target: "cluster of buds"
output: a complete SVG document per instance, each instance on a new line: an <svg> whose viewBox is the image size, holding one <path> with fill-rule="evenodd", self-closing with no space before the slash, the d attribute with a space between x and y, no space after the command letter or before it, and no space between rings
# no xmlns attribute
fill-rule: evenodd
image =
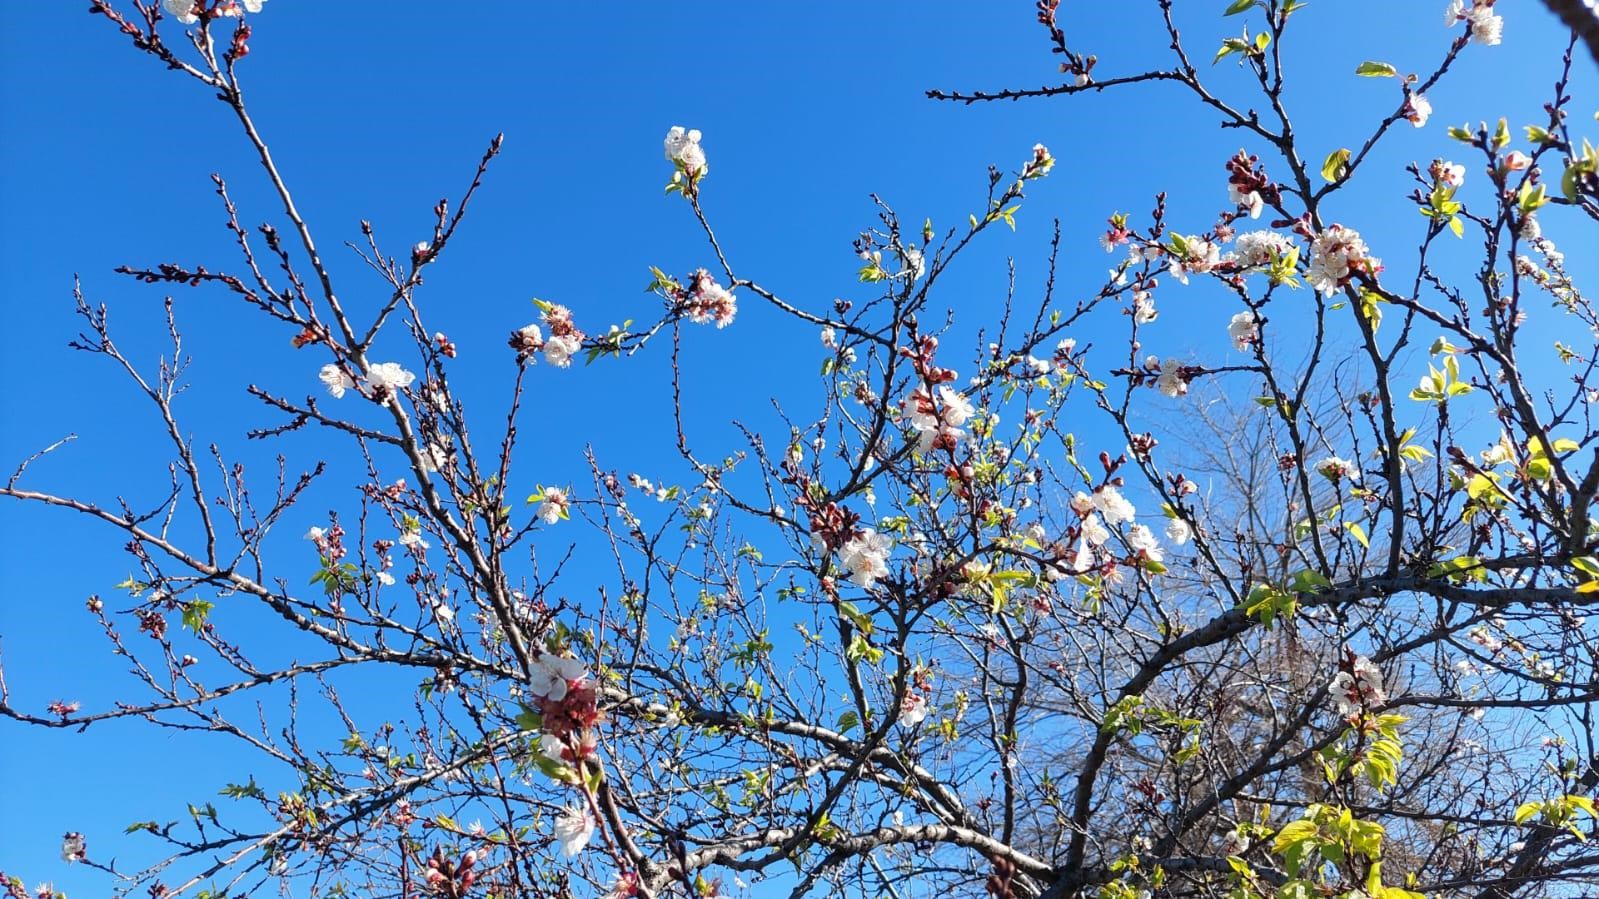
<svg viewBox="0 0 1599 899"><path fill-rule="evenodd" d="M425 879L428 890L431 894L450 898L464 897L477 878L477 873L474 869L478 858L477 851L469 851L463 855L458 863L446 856L441 846L427 859Z"/></svg>
<svg viewBox="0 0 1599 899"><path fill-rule="evenodd" d="M807 511L811 540L820 552L829 553L837 551L856 535L860 515L837 503L815 504L802 494L796 500L796 504Z"/></svg>
<svg viewBox="0 0 1599 899"><path fill-rule="evenodd" d="M226 59L231 62L236 62L249 54L248 41L252 33L251 25L241 23L234 31L229 48L224 54Z"/></svg>
<svg viewBox="0 0 1599 899"><path fill-rule="evenodd" d="M1074 58L1070 61L1060 64L1060 71L1064 74L1072 75L1074 85L1078 87L1086 87L1092 83L1091 69L1097 64L1097 57L1093 55L1077 59L1074 54Z"/></svg>
<svg viewBox="0 0 1599 899"><path fill-rule="evenodd" d="M1129 450L1134 457L1143 460L1148 460L1153 451L1158 445L1158 441L1151 433L1146 433L1132 435L1129 440Z"/></svg>
<svg viewBox="0 0 1599 899"><path fill-rule="evenodd" d="M1266 175L1263 168L1259 168L1259 158L1241 150L1224 165L1229 173L1228 184L1229 200L1246 212L1252 218L1259 218L1266 205L1276 205L1280 200L1278 188Z"/></svg>
<svg viewBox="0 0 1599 899"><path fill-rule="evenodd" d="M165 616L155 609L141 609L134 612L139 621L139 630L158 640L164 639L167 629L167 622Z"/></svg>
<svg viewBox="0 0 1599 899"><path fill-rule="evenodd" d="M80 707L80 703L76 701L68 702L60 700L53 700L47 708L48 712L65 720L78 711Z"/></svg>
<svg viewBox="0 0 1599 899"><path fill-rule="evenodd" d="M345 533L341 525L335 522L329 528L315 527L310 528L305 536L307 540L312 541L318 552L328 564L338 563L348 552L341 542Z"/></svg>
<svg viewBox="0 0 1599 899"><path fill-rule="evenodd" d="M994 899L1015 899L1016 894L1013 887L1013 882L1016 871L1014 863L1004 856L994 855L989 858L994 870L985 881L985 892Z"/></svg>

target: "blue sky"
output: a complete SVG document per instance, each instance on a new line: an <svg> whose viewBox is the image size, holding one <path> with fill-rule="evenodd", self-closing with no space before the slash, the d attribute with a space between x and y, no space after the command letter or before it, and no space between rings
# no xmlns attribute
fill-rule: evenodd
<svg viewBox="0 0 1599 899"><path fill-rule="evenodd" d="M1063 218L1065 295L1092 291L1111 262L1093 242L1114 210L1143 215L1163 188L1182 231L1203 231L1225 200L1224 163L1241 141L1175 88L968 107L925 100L924 89L1033 86L1058 80L1029 3L751 3L504 6L460 16L437 4L310 3L273 0L255 21L254 53L243 64L251 105L350 304L373 303L382 287L342 245L367 218L392 253L426 236L433 202L459 194L487 140L504 130L507 142L463 231L420 294L434 323L462 347L457 386L485 413L497 409L509 363L504 334L532 319L531 296L566 303L589 330L655 313L647 267L682 273L712 262L682 201L664 196L660 136L673 123L703 129L712 167L704 201L737 268L808 309L870 293L855 282L850 239L873 221L874 190L910 221L951 225L980 208L986 165L1014 168L1040 140L1061 160L1052 177L1032 189L1015 234L996 234L948 280L943 298L966 328L998 309L1010 255L1024 292L1039 287L1052 216ZM159 352L161 291L112 274L116 264L232 264L233 254L208 174L223 173L246 222L282 222L231 116L202 89L138 54L80 3L63 0L15 13L0 37L0 282L10 342L0 361L0 467L74 432L80 438L30 471L30 484L106 501L120 494L146 504L163 492L165 453L147 410L106 367L70 351L73 272L92 301L108 303L128 349L151 362ZM230 745L121 723L74 735L0 726L0 868L90 895L101 885L55 860L61 832L82 829L101 858L132 819L173 817L243 771ZM81 604L129 573L118 539L62 513L0 505L0 645L14 702L35 712L56 697L103 707L125 683ZM1434 125L1400 134L1373 160L1365 188L1340 196L1332 211L1398 265L1419 237L1419 218L1402 203L1403 164L1455 153L1443 125L1509 115L1514 123L1534 121L1557 69L1558 28L1536 4L1507 2L1504 46L1468 48L1455 76L1432 93ZM1321 3L1307 8L1289 99L1307 147L1327 149L1352 142L1351 123L1374 122L1397 102L1394 83L1350 74L1364 58L1425 72L1447 46L1441 4ZM242 392L248 383L299 396L316 390L314 362L218 291L184 289L174 294L195 360L183 405L191 432L262 469L280 451L295 471L313 464L326 444L318 434L247 447L242 433L264 419ZM535 372L532 480L583 482L581 447L593 442L607 464L626 471L676 470L668 447L665 353L654 351L625 364ZM690 417L707 447L736 448L730 418L760 414L768 396L815 401L803 380L821 362L814 334L785 325L747 296L733 328L688 333ZM1062 15L1075 44L1100 56L1100 73L1138 70L1164 48L1151 4L1068 3ZM1220 293L1163 291L1160 351L1217 360L1228 353ZM1237 27L1216 3L1183 4L1192 47L1211 47ZM283 555L291 583L309 559L291 543L321 510L350 500L336 491L286 528ZM1580 62L1575 94L1594 98L1594 66ZM1244 87L1226 63L1213 70L1221 91ZM1560 241L1558 210L1544 228Z"/></svg>

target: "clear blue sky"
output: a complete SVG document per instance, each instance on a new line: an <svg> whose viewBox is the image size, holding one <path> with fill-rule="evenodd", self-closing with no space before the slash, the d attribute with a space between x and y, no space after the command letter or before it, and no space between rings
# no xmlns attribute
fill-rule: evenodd
<svg viewBox="0 0 1599 899"><path fill-rule="evenodd" d="M459 193L487 139L503 129L507 143L464 230L421 293L433 321L463 349L456 375L480 414L495 411L509 366L504 334L532 319L531 296L567 303L589 330L656 311L643 289L651 264L679 274L712 262L681 200L664 197L660 136L673 123L703 129L711 163L705 201L737 268L809 309L870 293L855 282L850 239L873 221L872 190L912 221L947 226L980 209L985 166L1015 167L1042 140L1061 162L1031 194L1016 235L997 234L947 282L943 300L968 327L999 307L1006 255L1015 255L1023 290L1037 290L1052 216L1065 219L1064 294L1092 291L1111 262L1093 242L1112 211L1147 212L1155 190L1171 190L1174 223L1201 232L1226 199L1223 163L1240 142L1175 88L967 108L923 99L925 88L1034 86L1059 79L1028 2L920 3L496 4L338 3L273 0L255 20L254 53L242 64L252 106L350 304L371 304L382 288L342 246L367 218L393 253L426 236L433 202ZM165 490L164 449L147 411L106 367L69 351L74 271L92 300L110 303L129 350L154 361L162 291L111 274L116 264L232 266L232 248L208 174L226 175L245 222L281 221L229 112L193 84L138 54L81 2L58 0L13 11L0 36L0 286L9 341L0 363L0 467L75 431L80 439L30 472L30 484L106 501L119 494L146 505ZM121 829L136 818L172 819L245 771L230 744L123 723L72 735L0 724L0 868L89 896L104 886L56 859L61 832L85 830L96 857L140 855ZM127 686L81 604L129 573L116 536L64 514L0 505L0 644L14 701L35 712L57 697L101 708ZM1558 28L1536 3L1507 1L1504 46L1468 48L1457 76L1432 93L1434 125L1399 135L1373 163L1369 191L1343 197L1333 216L1362 230L1378 255L1400 262L1419 237L1418 217L1401 200L1404 162L1456 154L1443 126L1510 114L1514 123L1534 121L1556 70ZM1308 147L1330 149L1353 140L1348 124L1374 122L1396 102L1394 83L1350 74L1362 59L1387 59L1406 71L1426 71L1448 44L1440 3L1320 2L1306 8L1291 96ZM218 291L186 289L175 294L194 358L188 428L264 473L274 452L299 471L318 459L323 434L246 447L242 432L264 420L242 389L253 382L294 396L314 392L319 364ZM625 366L537 370L532 387L544 427L524 430L546 453L525 478L583 483L580 447L594 442L608 466L669 478L664 353L655 350ZM815 399L796 385L821 362L814 334L785 327L747 296L733 328L690 332L692 413L709 453L737 448L728 419L760 415L766 396ZM1062 15L1078 46L1100 55L1100 74L1136 71L1163 49L1151 3L1066 4ZM1218 361L1228 353L1220 293L1165 290L1155 352ZM299 536L321 510L353 500L334 490L285 525L280 560L291 584L308 572ZM1198 53L1237 26L1215 2L1182 4ZM1592 112L1594 66L1581 63L1576 92ZM1226 63L1214 71L1221 90L1242 86ZM1561 240L1558 210L1544 228ZM1376 216L1360 205L1381 196Z"/></svg>

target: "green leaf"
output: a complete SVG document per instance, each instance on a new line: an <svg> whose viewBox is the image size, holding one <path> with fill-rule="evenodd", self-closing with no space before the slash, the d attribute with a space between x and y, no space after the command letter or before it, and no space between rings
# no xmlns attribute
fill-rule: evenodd
<svg viewBox="0 0 1599 899"><path fill-rule="evenodd" d="M1498 123L1495 133L1492 139L1492 147L1496 150L1501 149L1509 144L1511 137L1507 121L1505 118L1501 118Z"/></svg>
<svg viewBox="0 0 1599 899"><path fill-rule="evenodd" d="M1349 522L1344 525L1351 535L1365 548L1369 548L1369 541L1365 532L1361 525L1356 522Z"/></svg>
<svg viewBox="0 0 1599 899"><path fill-rule="evenodd" d="M843 713L839 716L837 724L837 730L841 733L846 734L851 730L859 726L859 717L857 713L851 710Z"/></svg>
<svg viewBox="0 0 1599 899"><path fill-rule="evenodd" d="M1315 836L1319 830L1313 820L1300 819L1285 825L1278 833L1273 842L1273 853L1281 854L1289 848Z"/></svg>
<svg viewBox="0 0 1599 899"><path fill-rule="evenodd" d="M1213 65L1219 62L1228 55L1235 53L1248 53L1252 49L1248 41L1242 38L1226 38L1213 60Z"/></svg>
<svg viewBox="0 0 1599 899"><path fill-rule="evenodd" d="M264 799L267 794L257 785L252 776L246 785L228 784L218 793L236 799L250 798L257 799Z"/></svg>
<svg viewBox="0 0 1599 899"><path fill-rule="evenodd" d="M1239 14L1247 11L1256 5L1257 0L1234 0L1227 8L1224 13L1224 16L1230 16Z"/></svg>
<svg viewBox="0 0 1599 899"><path fill-rule="evenodd" d="M182 623L184 627L198 634L205 625L209 611L215 607L213 603L202 600L191 600L186 604L182 614Z"/></svg>
<svg viewBox="0 0 1599 899"><path fill-rule="evenodd" d="M1343 178L1347 172L1351 151L1347 148L1341 148L1328 155L1321 169L1321 176L1330 183L1336 182Z"/></svg>
<svg viewBox="0 0 1599 899"><path fill-rule="evenodd" d="M1388 63L1376 61L1365 61L1360 64L1355 71L1357 75L1365 77L1395 77L1398 73L1396 68Z"/></svg>

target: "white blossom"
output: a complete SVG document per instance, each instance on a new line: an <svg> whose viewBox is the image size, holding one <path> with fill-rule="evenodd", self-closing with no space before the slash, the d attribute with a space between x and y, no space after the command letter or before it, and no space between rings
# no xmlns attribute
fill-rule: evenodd
<svg viewBox="0 0 1599 899"><path fill-rule="evenodd" d="M866 588L874 586L877 579L888 576L887 559L893 547L891 539L868 527L844 543L839 552L840 562L850 573L850 580L857 585Z"/></svg>
<svg viewBox="0 0 1599 899"><path fill-rule="evenodd" d="M1148 526L1141 524L1134 524L1128 529L1127 538L1129 544L1134 550L1143 554L1149 561L1160 562L1163 558L1163 553L1156 538Z"/></svg>
<svg viewBox="0 0 1599 899"><path fill-rule="evenodd" d="M1236 349L1243 351L1247 350L1258 341L1260 332L1260 321L1256 313L1252 310L1247 310L1236 314L1229 320L1228 333Z"/></svg>
<svg viewBox="0 0 1599 899"><path fill-rule="evenodd" d="M1173 255L1168 264L1169 271L1183 284L1189 284L1189 273L1202 274L1210 271L1222 262L1220 250L1213 242L1197 236L1187 236L1182 243L1183 251L1181 256Z"/></svg>
<svg viewBox="0 0 1599 899"><path fill-rule="evenodd" d="M1471 26L1471 37L1474 42L1487 46L1498 45L1502 41L1503 20L1501 16L1491 14L1492 7L1478 5L1469 15Z"/></svg>
<svg viewBox="0 0 1599 899"><path fill-rule="evenodd" d="M1356 714L1364 707L1379 706L1388 701L1384 690L1382 673L1370 659L1364 656L1357 656L1351 666L1351 671L1340 670L1333 679L1329 689L1332 698L1340 714L1348 718Z"/></svg>
<svg viewBox="0 0 1599 899"><path fill-rule="evenodd" d="M913 281L922 277L925 272L925 262L921 250L914 247L908 247L901 250L906 264L902 274L908 275L909 279Z"/></svg>
<svg viewBox="0 0 1599 899"><path fill-rule="evenodd" d="M1432 103L1423 95L1414 93L1407 98L1402 115L1416 127L1419 128L1425 125L1433 111Z"/></svg>
<svg viewBox="0 0 1599 899"><path fill-rule="evenodd" d="M585 668L580 659L559 656L540 651L529 676L528 690L532 695L558 703L566 697L570 684L583 682L587 676Z"/></svg>
<svg viewBox="0 0 1599 899"><path fill-rule="evenodd" d="M543 498L535 513L539 520L548 525L554 525L568 515L570 500L567 494L562 488L550 487L543 490Z"/></svg>
<svg viewBox="0 0 1599 899"><path fill-rule="evenodd" d="M1148 324L1158 319L1158 311L1155 306L1152 295L1148 291L1140 290L1134 290L1132 297L1132 315L1135 322L1139 324Z"/></svg>
<svg viewBox="0 0 1599 899"><path fill-rule="evenodd" d="M1185 395L1188 390L1188 382L1181 374L1181 364L1178 359L1168 358L1161 365L1161 372L1156 381L1156 387L1165 397L1176 398Z"/></svg>
<svg viewBox="0 0 1599 899"><path fill-rule="evenodd" d="M1235 260L1242 269L1249 270L1262 270L1269 266L1275 259L1285 255L1294 248L1293 239L1276 232L1267 230L1258 230L1244 233L1238 236L1235 243Z"/></svg>
<svg viewBox="0 0 1599 899"><path fill-rule="evenodd" d="M355 383L339 365L330 363L322 367L319 373L319 379L326 387L328 391L335 399L342 398L347 390L355 387Z"/></svg>
<svg viewBox="0 0 1599 899"><path fill-rule="evenodd" d="M564 368L570 366L572 357L581 350L581 340L572 334L558 336L551 336L545 344L543 350L546 361L557 367Z"/></svg>
<svg viewBox="0 0 1599 899"><path fill-rule="evenodd" d="M1239 185L1232 183L1228 184L1229 200L1236 205L1247 208L1251 219L1258 219L1264 208L1264 199L1258 191L1251 190L1247 191L1241 190Z"/></svg>
<svg viewBox="0 0 1599 899"><path fill-rule="evenodd" d="M927 717L929 710L929 704L925 696L915 692L907 692L904 698L901 702L897 722L901 727L910 728L921 722Z"/></svg>
<svg viewBox="0 0 1599 899"><path fill-rule="evenodd" d="M593 837L595 826L594 817L585 809L569 806L556 820L554 826L555 835L563 857L571 858L583 850Z"/></svg>
<svg viewBox="0 0 1599 899"><path fill-rule="evenodd" d="M1331 480L1336 481L1342 479L1357 483L1360 479L1360 469L1355 463L1337 456L1329 456L1314 465L1316 471Z"/></svg>
<svg viewBox="0 0 1599 899"><path fill-rule="evenodd" d="M665 156L670 161L691 173L704 169L706 165L706 156L700 142L702 135L698 129L687 130L681 126L673 126L668 132L664 141Z"/></svg>
<svg viewBox="0 0 1599 899"><path fill-rule="evenodd" d="M916 389L904 401L906 416L918 439L917 452L924 454L930 451L937 440L941 438L956 444L967 435L962 427L974 413L974 406L964 395L944 384L937 389L938 404L923 388Z"/></svg>
<svg viewBox="0 0 1599 899"><path fill-rule="evenodd" d="M1080 532L1081 539L1091 546L1101 546L1110 539L1110 532L1101 522L1097 515L1090 514L1082 520Z"/></svg>
<svg viewBox="0 0 1599 899"><path fill-rule="evenodd" d="M61 846L61 856L63 860L69 863L83 860L86 854L86 842L83 834L76 832L69 832L63 838Z"/></svg>
<svg viewBox="0 0 1599 899"><path fill-rule="evenodd" d="M1181 546L1189 542L1193 535L1192 529L1188 522L1181 518L1173 518L1168 523L1165 529L1165 535L1168 541L1175 545Z"/></svg>
<svg viewBox="0 0 1599 899"><path fill-rule="evenodd" d="M1096 491L1093 495L1094 506L1103 516L1107 524L1114 525L1132 521L1136 514L1136 508L1115 487L1105 486Z"/></svg>
<svg viewBox="0 0 1599 899"><path fill-rule="evenodd" d="M189 25L199 21L199 17L194 11L197 5L196 0L164 0L163 5L168 14L172 15L180 24Z"/></svg>
<svg viewBox="0 0 1599 899"><path fill-rule="evenodd" d="M414 374L402 367L399 363L390 362L372 364L367 371L366 380L369 386L375 390L384 390L397 391L410 386L415 380Z"/></svg>
<svg viewBox="0 0 1599 899"><path fill-rule="evenodd" d="M1367 247L1357 231L1338 224L1334 224L1316 235L1311 245L1311 255L1306 274L1312 286L1324 295L1330 295L1346 284L1354 271L1363 271L1370 276L1381 269L1380 262L1370 255Z"/></svg>

